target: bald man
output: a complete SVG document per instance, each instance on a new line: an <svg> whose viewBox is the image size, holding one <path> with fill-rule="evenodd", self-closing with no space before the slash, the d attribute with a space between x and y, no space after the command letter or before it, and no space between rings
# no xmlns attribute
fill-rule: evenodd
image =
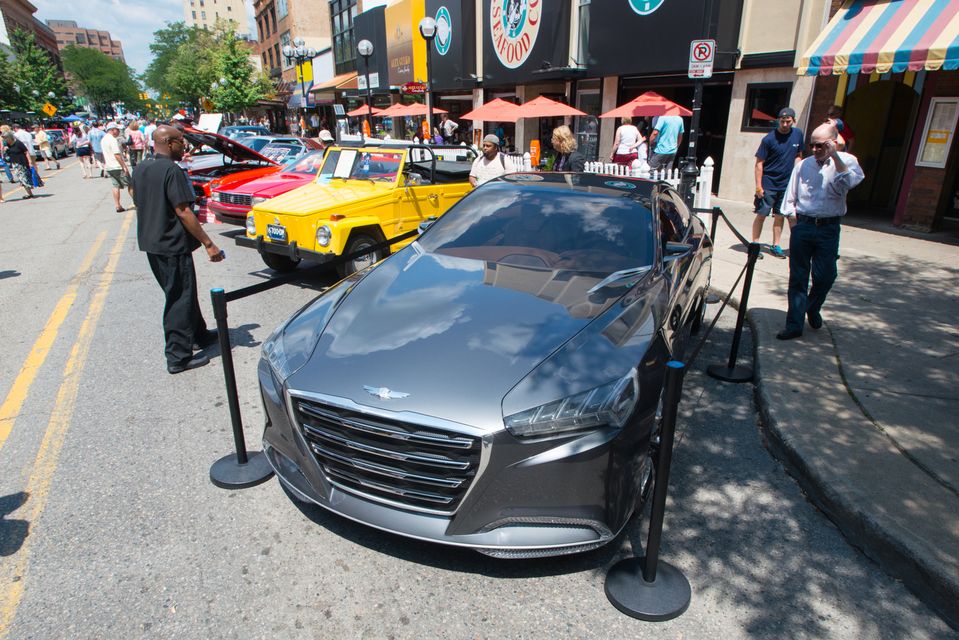
<svg viewBox="0 0 959 640"><path fill-rule="evenodd" d="M132 176L138 226L137 231L139 248L146 253L151 269L165 296L163 320L167 369L171 375L208 364L207 355L193 353L214 343L217 338L216 332L208 330L198 302L198 289L192 252L201 246L205 248L210 261L217 262L224 260L224 254L211 240L198 221L192 210L195 194L187 175L176 163L184 154L185 142L182 131L169 125L160 125L153 133L155 154L137 165Z"/></svg>
<svg viewBox="0 0 959 640"><path fill-rule="evenodd" d="M818 330L822 325L821 309L828 293L837 276L836 262L838 257L841 220L846 213L846 194L865 178L855 156L838 150L838 132L835 126L828 123L819 126L812 132L809 145L813 154L795 165L788 184L781 213L796 219L790 234L788 306L785 328L776 335L779 340L789 340L802 336L806 319L812 329ZM808 288L811 271L812 287Z"/></svg>

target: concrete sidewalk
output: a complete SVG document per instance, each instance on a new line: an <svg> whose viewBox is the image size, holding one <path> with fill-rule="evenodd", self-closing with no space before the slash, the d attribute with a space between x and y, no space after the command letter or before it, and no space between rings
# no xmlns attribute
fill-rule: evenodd
<svg viewBox="0 0 959 640"><path fill-rule="evenodd" d="M803 337L785 343L774 338L785 322L788 261L766 254L757 264L748 306L755 346L756 382L764 432L769 446L801 484L810 499L830 517L851 542L926 601L954 627L959 627L959 340L959 247L844 225L840 245L839 276L823 308L824 327L817 332L806 326ZM721 220L717 233L712 286L725 296L746 263L746 250ZM749 238L753 217L750 204L715 200L741 234ZM766 222L761 241L771 242L771 221ZM742 283L732 295L738 301ZM788 248L788 227L782 245Z"/></svg>

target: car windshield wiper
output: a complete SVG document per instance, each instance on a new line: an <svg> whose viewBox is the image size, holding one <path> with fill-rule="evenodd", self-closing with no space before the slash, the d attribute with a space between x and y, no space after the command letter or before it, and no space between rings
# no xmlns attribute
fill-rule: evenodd
<svg viewBox="0 0 959 640"><path fill-rule="evenodd" d="M626 283L631 280L636 280L650 270L652 266L644 266L620 270L613 273L608 276L591 288L588 293L594 293L610 285L626 286Z"/></svg>

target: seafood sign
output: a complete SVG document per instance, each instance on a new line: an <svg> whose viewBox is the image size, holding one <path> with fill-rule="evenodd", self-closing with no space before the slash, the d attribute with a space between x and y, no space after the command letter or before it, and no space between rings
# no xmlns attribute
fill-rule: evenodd
<svg viewBox="0 0 959 640"><path fill-rule="evenodd" d="M491 0L490 29L494 50L501 63L507 68L516 69L526 62L535 44L540 27L543 0Z"/></svg>

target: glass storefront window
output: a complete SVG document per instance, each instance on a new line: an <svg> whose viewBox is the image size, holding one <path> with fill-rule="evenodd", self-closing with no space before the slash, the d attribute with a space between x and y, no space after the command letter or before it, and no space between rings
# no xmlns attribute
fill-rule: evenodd
<svg viewBox="0 0 959 640"><path fill-rule="evenodd" d="M792 87L792 83L775 83L753 84L747 85L746 96L741 131L767 132L777 125L777 116L780 109L788 106Z"/></svg>

